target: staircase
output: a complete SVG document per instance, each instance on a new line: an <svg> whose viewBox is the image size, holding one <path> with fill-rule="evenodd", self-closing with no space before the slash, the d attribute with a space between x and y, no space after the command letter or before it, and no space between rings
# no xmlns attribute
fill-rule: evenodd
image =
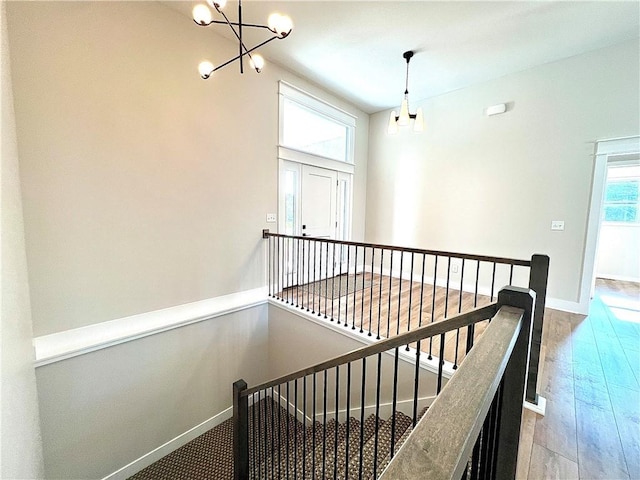
<svg viewBox="0 0 640 480"><path fill-rule="evenodd" d="M263 438L256 437L250 421L249 441L251 462L249 478L275 480L287 478L305 479L309 478L366 479L373 479L380 475L391 459L391 445L393 440L395 454L414 428L412 418L399 411L386 420L371 414L362 421L353 417L339 423L335 418L327 418L326 423L319 421L302 421L268 398L262 400L250 408L249 418L259 423L258 431L263 433ZM418 416L418 420L426 412L426 408Z"/></svg>

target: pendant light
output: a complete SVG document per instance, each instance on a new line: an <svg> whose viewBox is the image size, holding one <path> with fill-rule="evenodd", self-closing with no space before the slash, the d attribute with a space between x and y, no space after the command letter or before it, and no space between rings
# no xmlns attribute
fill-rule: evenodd
<svg viewBox="0 0 640 480"><path fill-rule="evenodd" d="M419 132L424 130L424 120L422 108L418 108L415 114L411 114L409 110L408 93L408 87L409 65L410 59L414 56L414 51L404 52L403 57L406 61L406 80L404 97L401 103L399 116L397 115L395 110L391 112L388 127L388 133L393 134L397 133L400 126L409 126L413 119L413 130Z"/></svg>

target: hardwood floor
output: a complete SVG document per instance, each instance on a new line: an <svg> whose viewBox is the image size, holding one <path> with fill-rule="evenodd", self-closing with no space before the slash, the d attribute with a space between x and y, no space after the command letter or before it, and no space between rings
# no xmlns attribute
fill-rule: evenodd
<svg viewBox="0 0 640 480"><path fill-rule="evenodd" d="M450 287L449 289L430 284L367 273L357 274L355 282L360 287L351 293L331 299L319 294L317 290L324 288L321 280L317 289L306 285L285 289L278 294L284 301L309 310L346 327L368 333L377 338L388 338L433 321L438 321L472 309L491 303L491 297L484 295L471 293ZM467 335L467 329L446 333L444 358L453 364L459 365L464 358ZM421 343L421 351L438 357L441 340L439 336ZM476 339L485 331L488 321L475 324L474 337Z"/></svg>
<svg viewBox="0 0 640 480"><path fill-rule="evenodd" d="M547 400L546 415L542 417L528 410L524 411L518 466L517 479L640 479L640 284L597 279L595 297L587 317L548 309L545 314L542 348L543 355L540 392Z"/></svg>

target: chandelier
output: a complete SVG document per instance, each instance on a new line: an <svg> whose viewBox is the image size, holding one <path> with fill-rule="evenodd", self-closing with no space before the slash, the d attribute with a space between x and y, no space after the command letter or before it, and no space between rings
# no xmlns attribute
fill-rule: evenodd
<svg viewBox="0 0 640 480"><path fill-rule="evenodd" d="M242 23L242 1L238 0L238 22L231 22L223 10L228 0L206 0L208 5L222 16L224 20L214 20L211 10L205 4L199 4L194 7L192 12L194 22L200 26L208 26L212 24L219 24L228 25L233 32L238 42L239 54L231 59L216 66L208 60L202 61L197 68L203 79L208 79L213 73L237 60L240 65L240 74L244 73L244 57L248 56L250 65L259 74L264 66L264 58L260 55L253 52L264 45L276 39L284 39L291 33L293 25L290 17L276 13L271 14L266 25ZM243 41L243 28L250 28L265 29L271 32L273 36L251 48L247 48Z"/></svg>
<svg viewBox="0 0 640 480"><path fill-rule="evenodd" d="M388 134L397 134L399 126L410 126L410 120L414 120L413 125L413 130L419 132L424 130L424 121L422 108L418 108L415 114L411 114L409 111L408 94L408 87L409 65L410 59L414 56L414 51L405 51L403 57L406 61L406 80L404 96L400 108L400 112L397 116L396 111L392 111L390 115L388 127Z"/></svg>

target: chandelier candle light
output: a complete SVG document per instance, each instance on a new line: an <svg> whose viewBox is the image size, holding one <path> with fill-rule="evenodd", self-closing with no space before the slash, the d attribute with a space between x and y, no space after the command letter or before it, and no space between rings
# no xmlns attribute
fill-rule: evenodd
<svg viewBox="0 0 640 480"><path fill-rule="evenodd" d="M290 17L276 13L271 14L266 25L242 23L242 1L238 0L238 22L231 22L223 10L228 0L206 0L209 6L222 16L225 20L214 20L211 10L205 4L199 4L194 7L192 12L194 22L200 26L208 26L212 24L222 24L230 27L239 43L239 55L217 66L206 60L201 62L198 67L198 71L203 79L207 79L216 71L237 60L240 64L240 74L244 72L243 60L247 55L251 67L259 74L264 66L264 58L260 55L252 52L275 39L284 39L291 33L293 26ZM275 35L251 48L247 48L243 41L243 27L266 29Z"/></svg>
<svg viewBox="0 0 640 480"><path fill-rule="evenodd" d="M415 53L412 51L404 52L403 57L406 61L406 80L404 96L400 108L400 114L396 115L396 111L392 111L389 118L388 131L389 134L397 134L399 126L409 126L411 118L414 120L413 129L414 131L419 132L424 130L424 121L422 108L418 108L415 114L409 113L408 96L408 86L409 64L410 60Z"/></svg>

